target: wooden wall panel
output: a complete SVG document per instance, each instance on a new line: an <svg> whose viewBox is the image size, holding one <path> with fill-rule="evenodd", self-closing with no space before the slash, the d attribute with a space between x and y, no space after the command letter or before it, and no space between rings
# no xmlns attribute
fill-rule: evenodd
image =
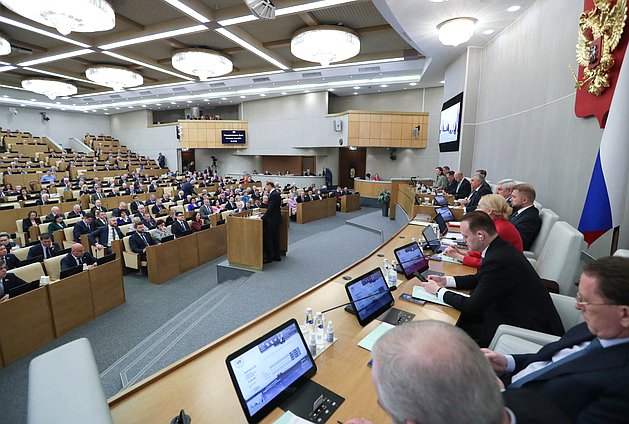
<svg viewBox="0 0 629 424"><path fill-rule="evenodd" d="M413 113L399 112L348 111L342 114L348 114L348 146L373 147L427 148L427 141L428 113L422 112ZM419 134L417 140L413 136L413 129L419 126Z"/></svg>
<svg viewBox="0 0 629 424"><path fill-rule="evenodd" d="M178 120L182 130L181 143L181 148L209 148L232 149L241 149L247 147L247 143L239 145L223 145L221 141L221 131L234 129L247 131L246 136L248 140L248 122L244 121L218 120L217 121L189 120Z"/></svg>

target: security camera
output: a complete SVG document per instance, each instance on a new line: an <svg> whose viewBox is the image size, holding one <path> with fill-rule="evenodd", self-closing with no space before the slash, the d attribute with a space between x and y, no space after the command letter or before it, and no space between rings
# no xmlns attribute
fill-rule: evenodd
<svg viewBox="0 0 629 424"><path fill-rule="evenodd" d="M10 107L9 110L9 112L15 116L19 115L18 114L18 110L14 107Z"/></svg>
<svg viewBox="0 0 629 424"><path fill-rule="evenodd" d="M50 120L51 119L47 116L46 112L40 112L40 116L41 115L43 120L46 122Z"/></svg>

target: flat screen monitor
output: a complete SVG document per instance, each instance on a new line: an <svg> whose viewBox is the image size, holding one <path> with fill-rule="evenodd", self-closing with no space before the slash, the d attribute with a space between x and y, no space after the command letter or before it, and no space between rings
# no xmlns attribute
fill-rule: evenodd
<svg viewBox="0 0 629 424"><path fill-rule="evenodd" d="M287 398L316 373L317 369L311 354L295 319L291 319L240 349L226 357L226 363L230 376L248 423L257 423Z"/></svg>
<svg viewBox="0 0 629 424"><path fill-rule="evenodd" d="M165 243L171 241L175 239L175 236L173 235L163 237L160 241L161 243Z"/></svg>
<svg viewBox="0 0 629 424"><path fill-rule="evenodd" d="M74 267L63 270L60 273L60 279L63 279L79 273L83 271L83 266L82 264Z"/></svg>
<svg viewBox="0 0 629 424"><path fill-rule="evenodd" d="M440 213L437 213L435 217L435 221L439 226L439 230L442 236L444 236L448 233L448 229L446 221L445 221Z"/></svg>
<svg viewBox="0 0 629 424"><path fill-rule="evenodd" d="M221 130L221 136L222 144L226 145L239 144L246 144L246 130Z"/></svg>
<svg viewBox="0 0 629 424"><path fill-rule="evenodd" d="M391 293L380 268L376 268L347 283L345 287L349 299L355 311L356 316L360 325L364 326L393 306L395 301Z"/></svg>
<svg viewBox="0 0 629 424"><path fill-rule="evenodd" d="M448 206L443 206L435 209L436 214L440 214L444 221L447 222L454 221L455 219L452 213L452 212Z"/></svg>
<svg viewBox="0 0 629 424"><path fill-rule="evenodd" d="M180 235L179 237L183 237L189 235L193 233L193 230L192 229L188 229L188 230L183 231Z"/></svg>
<svg viewBox="0 0 629 424"><path fill-rule="evenodd" d="M448 206L448 200L442 195L435 195L434 198L435 203L440 206Z"/></svg>
<svg viewBox="0 0 629 424"><path fill-rule="evenodd" d="M443 104L440 118L439 137L439 144L440 152L451 152L459 150L462 108L463 93L459 93L458 95L450 99Z"/></svg>
<svg viewBox="0 0 629 424"><path fill-rule="evenodd" d="M102 265L106 263L110 262L116 259L116 254L114 253L107 255L97 259L97 265Z"/></svg>
<svg viewBox="0 0 629 424"><path fill-rule="evenodd" d="M24 294L35 289L39 287L39 282L40 281L36 280L31 282L22 284L7 290L7 293L9 296L11 298Z"/></svg>
<svg viewBox="0 0 629 424"><path fill-rule="evenodd" d="M429 268L429 264L424 256L422 251L417 242L413 242L394 250L395 256L406 278L408 279L412 278L416 275L425 271Z"/></svg>
<svg viewBox="0 0 629 424"><path fill-rule="evenodd" d="M431 226L428 226L423 229L422 234L426 242L428 248L435 254L441 252L441 243Z"/></svg>
<svg viewBox="0 0 629 424"><path fill-rule="evenodd" d="M43 255L39 255L31 258L28 258L19 262L19 267L21 267L34 263L38 262L42 262L44 258L43 259Z"/></svg>

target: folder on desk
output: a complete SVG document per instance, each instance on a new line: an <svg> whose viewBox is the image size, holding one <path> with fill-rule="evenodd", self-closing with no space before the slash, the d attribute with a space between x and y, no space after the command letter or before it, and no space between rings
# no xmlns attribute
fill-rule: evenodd
<svg viewBox="0 0 629 424"><path fill-rule="evenodd" d="M373 347L378 339L387 332L395 327L394 325L384 322L379 325L366 336L358 343L358 346L363 348L369 351L372 351Z"/></svg>
<svg viewBox="0 0 629 424"><path fill-rule="evenodd" d="M440 301L436 295L431 294L425 290L422 286L414 286L413 288L412 297L430 302L438 304L449 307L451 306L444 302Z"/></svg>

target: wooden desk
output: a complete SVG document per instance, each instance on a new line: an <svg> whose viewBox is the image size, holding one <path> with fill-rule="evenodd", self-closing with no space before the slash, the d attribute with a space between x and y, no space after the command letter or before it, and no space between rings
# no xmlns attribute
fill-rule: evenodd
<svg viewBox="0 0 629 424"><path fill-rule="evenodd" d="M326 217L333 216L336 214L336 198L325 198L325 199L302 203L297 203L297 223L302 224Z"/></svg>
<svg viewBox="0 0 629 424"><path fill-rule="evenodd" d="M54 330L48 291L47 287L41 287L32 291L0 303L0 345L3 361L5 366L55 339L55 334Z"/></svg>
<svg viewBox="0 0 629 424"><path fill-rule="evenodd" d="M360 198L360 194L353 194L349 195L341 196L341 212L345 213L361 209Z"/></svg>
<svg viewBox="0 0 629 424"><path fill-rule="evenodd" d="M179 257L178 250L179 248L175 240L163 244L152 246L148 246L146 249L148 276L149 281L154 284L160 284L169 280L180 274L179 265Z"/></svg>
<svg viewBox="0 0 629 424"><path fill-rule="evenodd" d="M382 258L376 255L383 252L387 258L392 259L394 249L410 242L412 237L420 238L422 227L408 225L371 254L343 271L249 323L132 387L114 396L109 402L114 422L126 424L168 422L183 407L196 423L228 423L244 422L244 417L225 365L225 358L231 353L291 318L302 320L306 307L312 307L316 312L348 301L341 276L348 275L355 277L382 264ZM340 308L327 314L327 318L333 322L338 341L317 359L318 372L313 379L347 399L332 419L342 421L359 416L367 417L377 423L389 422L387 415L378 405L375 391L371 379L371 370L366 365L371 353L357 346L358 342L380 323L374 322L363 328L354 317ZM416 320L435 319L455 324L460 313L454 309L433 304L422 306L397 300L396 307L416 314ZM431 268L455 275L475 272L473 268L441 262L431 262ZM403 283L395 294L396 300L401 292L410 292L418 280ZM277 408L262 422L271 423L283 413Z"/></svg>
<svg viewBox="0 0 629 424"><path fill-rule="evenodd" d="M51 283L48 287L50 299L50 304L56 336L59 337L87 322L95 318L92 300L92 293L87 272L82 272L55 282Z"/></svg>
<svg viewBox="0 0 629 424"><path fill-rule="evenodd" d="M94 316L96 317L126 302L122 269L122 261L121 256L117 256L118 259L96 267L87 271L89 276L92 303Z"/></svg>
<svg viewBox="0 0 629 424"><path fill-rule="evenodd" d="M199 265L215 259L225 254L227 250L227 225L220 225L196 233L198 249L198 259Z"/></svg>
<svg viewBox="0 0 629 424"><path fill-rule="evenodd" d="M419 205L414 205L413 210L413 216L408 218L413 219L417 214L428 215L433 219L436 215L436 206L428 204L423 204ZM461 207L450 207L450 211L451 210L456 221L460 221L465 213L465 209Z"/></svg>
<svg viewBox="0 0 629 424"><path fill-rule="evenodd" d="M359 194L364 197L377 198L378 194L381 190L385 190L392 191L392 185L391 181L375 181L367 180L359 178L354 178L354 190L361 193Z"/></svg>
<svg viewBox="0 0 629 424"><path fill-rule="evenodd" d="M183 273L199 266L197 238L197 232L186 236L178 238L168 243L172 244L170 248L176 247L178 249L179 269L179 273Z"/></svg>

